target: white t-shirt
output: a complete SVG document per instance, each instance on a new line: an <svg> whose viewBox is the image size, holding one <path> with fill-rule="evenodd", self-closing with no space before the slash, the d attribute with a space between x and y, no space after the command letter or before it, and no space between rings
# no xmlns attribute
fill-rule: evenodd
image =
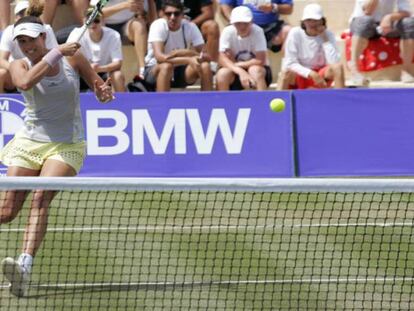
<svg viewBox="0 0 414 311"><path fill-rule="evenodd" d="M294 27L289 32L285 42L285 55L282 62L282 69L289 69L303 77L307 78L312 70L322 68L328 64L332 64L340 62L340 55L336 43L335 36L331 31L327 30L326 31L329 41L325 42L323 40L320 36L308 36L304 30L300 27Z"/></svg>
<svg viewBox="0 0 414 311"><path fill-rule="evenodd" d="M4 31L0 43L0 51L10 52L9 62L14 61L12 60L20 59L25 57L18 44L17 40L13 40L13 33L14 25L9 25ZM58 44L53 30L50 25L45 24L44 26L46 30L46 49L50 49L58 46Z"/></svg>
<svg viewBox="0 0 414 311"><path fill-rule="evenodd" d="M152 42L164 42L164 53L168 54L172 51L178 49L184 49L198 46L204 44L204 40L199 29L195 24L183 19L180 29L176 31L169 30L166 18L159 18L152 23L149 30L148 39L148 52L145 58L145 62L146 66L152 66L157 63L152 46Z"/></svg>
<svg viewBox="0 0 414 311"><path fill-rule="evenodd" d="M106 65L115 61L121 60L123 59L122 52L122 44L120 34L116 31L107 27L102 27L103 34L101 40L98 42L94 42L91 38L87 30L79 42L81 45L81 51L88 60L92 63L96 63L102 66ZM81 28L75 28L71 33L68 38L69 43L73 36L77 37L77 33L81 32Z"/></svg>
<svg viewBox="0 0 414 311"><path fill-rule="evenodd" d="M267 52L267 45L265 36L262 28L254 24L252 24L251 32L248 36L242 37L237 34L237 28L233 25L229 25L224 28L220 37L219 48L219 52L225 52L226 50L230 50L234 56L237 61L246 61L252 59L256 57L256 52ZM268 64L268 59L265 63Z"/></svg>
<svg viewBox="0 0 414 311"><path fill-rule="evenodd" d="M380 22L385 15L392 13L396 11L404 11L411 12L411 8L409 0L379 0L378 5L372 15L376 22ZM351 16L351 20L356 17L364 16L365 14L363 10L363 6L366 0L356 0L354 10ZM394 9L397 8L397 10Z"/></svg>
<svg viewBox="0 0 414 311"><path fill-rule="evenodd" d="M130 11L131 10L126 9L118 12L112 15L105 18L105 23L108 24L120 24L126 22L134 17L135 13ZM128 0L109 0L105 7L109 7L126 1ZM144 11L148 13L148 0L144 0ZM94 5L96 4L98 0L91 0L89 4Z"/></svg>

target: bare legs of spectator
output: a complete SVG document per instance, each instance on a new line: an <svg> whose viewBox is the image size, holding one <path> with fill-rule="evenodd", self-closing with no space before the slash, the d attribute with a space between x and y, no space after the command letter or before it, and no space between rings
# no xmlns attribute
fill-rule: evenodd
<svg viewBox="0 0 414 311"><path fill-rule="evenodd" d="M353 83L358 86L368 86L369 84L369 80L367 79L359 72L358 67L358 61L364 50L367 48L369 41L368 39L354 35L352 36L351 59L349 63L349 68L351 72Z"/></svg>
<svg viewBox="0 0 414 311"><path fill-rule="evenodd" d="M120 70L118 70L110 73L110 75L112 82L113 90L116 92L126 92L125 83L125 78L123 74Z"/></svg>
<svg viewBox="0 0 414 311"><path fill-rule="evenodd" d="M0 0L0 13L1 11L0 18L0 31L4 30L10 23L10 0Z"/></svg>
<svg viewBox="0 0 414 311"><path fill-rule="evenodd" d="M188 66L185 71L185 79L186 83L190 85L196 82L199 77L201 81L201 91L207 91L212 90L212 73L208 62L203 62L198 69ZM174 66L169 63L163 63L156 65L153 69L153 76L157 77L156 88L157 92L161 92L170 91L171 87L171 80L173 76L174 70Z"/></svg>
<svg viewBox="0 0 414 311"><path fill-rule="evenodd" d="M236 75L231 69L227 68L221 68L216 75L216 84L217 82L216 89L219 91L229 91L231 84L235 81ZM255 81L255 85L253 88L257 90L266 90L267 88L265 77L265 68L261 66L251 66L247 71L251 78Z"/></svg>
<svg viewBox="0 0 414 311"><path fill-rule="evenodd" d="M345 77L344 68L342 64L341 63L337 63L335 64L329 65L327 70L326 70L324 78L327 80L333 80L334 82L334 88L344 88L345 86Z"/></svg>
<svg viewBox="0 0 414 311"><path fill-rule="evenodd" d="M289 25L284 25L281 30L277 35L273 37L271 41L273 45L280 45L282 46L285 41L288 34L288 33L292 27ZM282 49L283 51L283 48Z"/></svg>
<svg viewBox="0 0 414 311"><path fill-rule="evenodd" d="M405 40L401 40L400 48L401 52L401 57L403 62L403 66L402 70L403 70L401 79L402 81L410 83L414 82L414 68L413 64L414 50L414 39L403 39Z"/></svg>
<svg viewBox="0 0 414 311"><path fill-rule="evenodd" d="M278 76L277 86L277 90L287 90L291 87L290 86L295 84L296 73L293 72L289 70L283 70L285 71L281 71Z"/></svg>
<svg viewBox="0 0 414 311"><path fill-rule="evenodd" d="M145 67L145 55L147 51L147 26L146 22L142 19L136 19L130 21L127 26L127 36L130 41L134 43L134 48L136 53L139 71L138 74L142 75L143 68Z"/></svg>
<svg viewBox="0 0 414 311"><path fill-rule="evenodd" d="M68 0L67 3L71 8L74 20L78 25L82 25L84 16L90 2L86 0ZM44 10L42 15L42 19L45 24L52 24L56 13L57 8L60 3L60 0L44 0Z"/></svg>
<svg viewBox="0 0 414 311"><path fill-rule="evenodd" d="M218 23L213 20L208 20L203 23L201 27L201 31L206 41L206 50L209 55L210 55L211 59L214 63L218 61L219 40L220 32Z"/></svg>

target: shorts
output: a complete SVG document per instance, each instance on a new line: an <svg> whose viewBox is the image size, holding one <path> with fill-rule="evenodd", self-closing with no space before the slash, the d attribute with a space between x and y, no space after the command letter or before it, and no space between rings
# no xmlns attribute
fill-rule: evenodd
<svg viewBox="0 0 414 311"><path fill-rule="evenodd" d="M275 22L267 25L260 26L263 30L266 38L267 44L267 48L275 53L279 52L282 48L282 45L276 45L272 43L273 38L279 34L285 24L283 20L279 20Z"/></svg>
<svg viewBox="0 0 414 311"><path fill-rule="evenodd" d="M181 65L174 67L174 69L173 78L171 82L171 87L176 88L184 88L189 85L186 81L185 78L185 72L187 65ZM144 74L144 78L145 82L149 85L151 89L156 89L156 78L152 71L154 67L155 66L146 66L145 69Z"/></svg>
<svg viewBox="0 0 414 311"><path fill-rule="evenodd" d="M242 85L238 75L237 76L236 74L235 79L233 82L230 86L230 90L242 90L244 89ZM271 84L272 80L272 74L271 69L268 65L264 66L266 72L265 73L265 77L266 85L268 86Z"/></svg>
<svg viewBox="0 0 414 311"><path fill-rule="evenodd" d="M377 30L379 23L374 20L371 16L362 16L354 18L351 22L350 27L351 33L360 37L368 39L373 39L377 38L381 36ZM414 39L414 17L407 17L397 21L393 25L393 30L384 37L392 38Z"/></svg>
<svg viewBox="0 0 414 311"><path fill-rule="evenodd" d="M306 78L299 75L296 75L295 81L295 85L293 85L289 88L294 89L301 89L316 88L320 88L315 85L313 80L310 78ZM315 71L323 78L325 74L329 67L330 66L325 66L319 69L312 69ZM327 80L325 79L326 82L329 88L332 84L334 80Z"/></svg>
<svg viewBox="0 0 414 311"><path fill-rule="evenodd" d="M14 138L0 151L0 161L7 166L16 166L36 170L40 170L47 159L54 159L65 163L70 166L78 173L83 164L84 159L86 155L86 142L82 141L77 143L43 142L33 140L18 134L16 134Z"/></svg>

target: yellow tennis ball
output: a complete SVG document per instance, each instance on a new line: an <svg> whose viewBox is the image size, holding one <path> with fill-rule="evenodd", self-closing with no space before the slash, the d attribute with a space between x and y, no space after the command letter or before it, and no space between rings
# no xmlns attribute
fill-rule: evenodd
<svg viewBox="0 0 414 311"><path fill-rule="evenodd" d="M274 112L281 112L285 110L286 105L284 100L280 98L274 98L270 103L270 109Z"/></svg>

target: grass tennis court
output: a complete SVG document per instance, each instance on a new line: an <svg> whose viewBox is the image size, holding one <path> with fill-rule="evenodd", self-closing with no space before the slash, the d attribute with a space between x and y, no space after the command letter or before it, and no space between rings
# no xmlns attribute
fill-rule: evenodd
<svg viewBox="0 0 414 311"><path fill-rule="evenodd" d="M29 297L17 299L9 294L4 277L0 276L0 309L15 310L202 310L279 310L296 309L305 310L338 309L405 310L413 309L414 259L413 231L414 199L413 194L273 193L198 192L100 192L62 192L54 199L49 218L49 230L43 245L35 260ZM0 226L0 258L18 255L23 234L21 230L26 220L27 208L12 224Z"/></svg>

